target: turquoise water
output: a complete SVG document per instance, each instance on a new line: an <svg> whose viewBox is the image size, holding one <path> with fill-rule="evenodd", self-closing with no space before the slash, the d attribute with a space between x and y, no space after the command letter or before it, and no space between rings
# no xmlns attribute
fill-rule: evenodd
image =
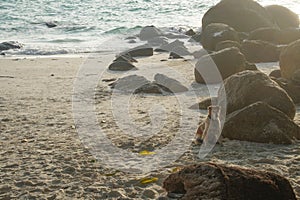
<svg viewBox="0 0 300 200"><path fill-rule="evenodd" d="M153 25L166 28L197 28L201 27L201 18L208 8L216 4L220 0L113 0L53 0L1 0L0 5L0 42L5 41L18 41L24 45L24 51L18 52L25 54L51 54L72 53L96 51L101 50L101 44L106 41L112 40L113 37L128 34L133 34L138 32L142 26L149 25ZM278 4L283 5L300 14L300 8L298 0L275 1L267 0L260 0L261 5ZM54 28L48 28L44 22L55 22L58 26Z"/></svg>

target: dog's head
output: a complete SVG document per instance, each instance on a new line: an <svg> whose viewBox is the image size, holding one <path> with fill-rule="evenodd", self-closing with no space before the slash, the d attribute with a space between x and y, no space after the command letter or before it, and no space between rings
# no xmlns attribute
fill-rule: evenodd
<svg viewBox="0 0 300 200"><path fill-rule="evenodd" d="M208 109L208 115L211 119L215 120L213 119L219 119L220 107L221 106L209 106Z"/></svg>

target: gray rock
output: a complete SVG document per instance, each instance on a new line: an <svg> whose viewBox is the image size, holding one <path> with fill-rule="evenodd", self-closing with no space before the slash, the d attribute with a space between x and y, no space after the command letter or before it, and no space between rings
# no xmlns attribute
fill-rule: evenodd
<svg viewBox="0 0 300 200"><path fill-rule="evenodd" d="M279 5L270 5L265 7L267 11L272 17L275 21L278 26L282 29L293 28L299 28L299 18L298 14L295 13L289 9L283 6Z"/></svg>
<svg viewBox="0 0 300 200"><path fill-rule="evenodd" d="M112 63L111 63L108 68L110 69L108 70L117 71L121 71L136 70L137 68L132 64L128 62L124 61L116 61Z"/></svg>
<svg viewBox="0 0 300 200"><path fill-rule="evenodd" d="M151 46L147 45L143 45L139 46L129 50L122 53L121 54L121 55L128 54L132 57L141 57L152 56L153 54L153 48Z"/></svg>
<svg viewBox="0 0 300 200"><path fill-rule="evenodd" d="M135 90L143 86L152 83L144 77L142 76L134 75L130 75L119 79L111 84L110 85L112 88L118 90L131 93L134 93Z"/></svg>
<svg viewBox="0 0 300 200"><path fill-rule="evenodd" d="M174 79L168 77L168 76L161 74L156 74L154 77L155 82L158 84L163 86L172 92L175 93L188 91L188 88L183 85L178 81Z"/></svg>
<svg viewBox="0 0 300 200"><path fill-rule="evenodd" d="M140 40L149 40L162 35L162 32L154 26L145 26L140 32L139 36Z"/></svg>
<svg viewBox="0 0 300 200"><path fill-rule="evenodd" d="M9 42L4 42L0 43L0 51L12 49L19 49L23 47L23 45L15 41L7 41Z"/></svg>

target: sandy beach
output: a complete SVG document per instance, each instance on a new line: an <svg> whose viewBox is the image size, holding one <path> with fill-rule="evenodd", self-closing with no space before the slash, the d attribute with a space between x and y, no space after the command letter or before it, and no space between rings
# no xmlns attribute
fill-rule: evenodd
<svg viewBox="0 0 300 200"><path fill-rule="evenodd" d="M300 181L299 167L300 163L299 150L300 143L285 146L281 145L262 144L234 141L226 141L222 146L218 146L203 160L196 157L200 147L192 145L185 154L176 161L165 167L143 175L126 173L108 167L94 157L82 144L75 127L72 108L72 97L75 78L78 70L86 60L85 57L75 56L77 57L46 57L8 58L0 59L0 78L1 86L0 107L1 111L0 118L0 199L155 199L159 198L164 199L166 194L161 186L163 181L172 171L176 171L177 167L202 161L212 161L222 163L235 164L248 167L272 171L285 176L291 183L298 197L300 196ZM151 122L148 113L154 101L165 106L167 116L164 120L164 125L159 133L145 141L123 134L115 119L111 107L111 91L108 85L109 83L102 80L121 77L119 73L109 73L105 72L102 76L96 91L96 102L97 116L102 129L117 147L136 153L145 150L151 151L164 146L174 137L173 133L178 130L180 114L177 100L175 96L153 96L138 95L132 97L131 115L139 126L145 126ZM190 77L188 81L193 82L191 65L181 59L180 61L167 61L163 63ZM153 62L154 56L141 60L137 66L141 69L148 67L147 63ZM274 64L263 64L261 70L267 72L274 68ZM147 184L141 181L145 177L154 179ZM300 124L299 106L295 121ZM205 112L191 111L195 114L204 117ZM94 60L101 63L103 58L95 56ZM203 97L208 96L203 89Z"/></svg>

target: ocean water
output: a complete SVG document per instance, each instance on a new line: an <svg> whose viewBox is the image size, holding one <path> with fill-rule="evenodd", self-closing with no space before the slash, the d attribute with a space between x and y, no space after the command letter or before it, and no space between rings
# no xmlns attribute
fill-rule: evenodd
<svg viewBox="0 0 300 200"><path fill-rule="evenodd" d="M137 33L143 26L150 25L174 30L192 28L196 29L201 27L201 19L204 13L212 6L219 2L219 0L113 0L62 0L58 1L54 0L1 0L0 5L0 42L7 41L17 41L24 44L24 50L11 53L28 54L52 54L77 53L101 51L103 43L108 43L118 37ZM277 4L284 5L300 15L300 6L298 0L286 0L282 1L276 0L258 0L263 5ZM58 26L54 28L49 28L44 24L47 22L55 22Z"/></svg>

